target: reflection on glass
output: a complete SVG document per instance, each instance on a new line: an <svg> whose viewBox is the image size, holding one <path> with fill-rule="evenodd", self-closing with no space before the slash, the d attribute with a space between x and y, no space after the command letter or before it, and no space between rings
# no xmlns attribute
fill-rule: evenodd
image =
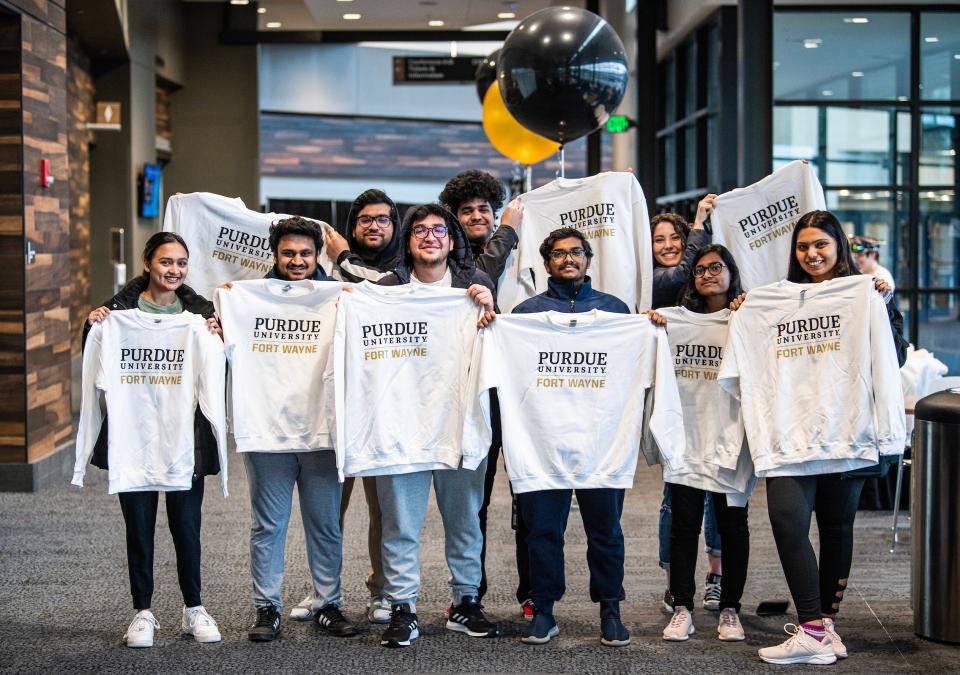
<svg viewBox="0 0 960 675"><path fill-rule="evenodd" d="M896 181L899 186L908 182L910 178L911 142L912 127L911 126L911 114L906 112L898 112L896 119Z"/></svg>
<svg viewBox="0 0 960 675"><path fill-rule="evenodd" d="M716 24L712 24L708 29L706 40L707 78L706 95L707 93L706 106L711 107L716 106L718 102L719 75L720 57L719 39L718 35L719 31Z"/></svg>
<svg viewBox="0 0 960 675"><path fill-rule="evenodd" d="M957 129L960 118L960 109L935 109L925 109L921 116L921 140L919 178L920 186L955 186L956 148Z"/></svg>
<svg viewBox="0 0 960 675"><path fill-rule="evenodd" d="M953 374L960 372L960 342L957 338L957 332L960 326L960 293L931 293L921 295L919 299L919 324L916 344L932 352L934 356L948 366L948 373Z"/></svg>
<svg viewBox="0 0 960 675"><path fill-rule="evenodd" d="M920 45L921 97L925 100L941 100L960 99L960 12L930 12L921 15L921 41Z"/></svg>
<svg viewBox="0 0 960 675"><path fill-rule="evenodd" d="M775 106L773 114L773 166L774 170L796 159L807 159L817 171L819 167L818 149L819 127L818 108L810 106Z"/></svg>
<svg viewBox="0 0 960 675"><path fill-rule="evenodd" d="M665 62L663 71L664 81L663 98L664 96L664 125L668 126L676 121L676 81L675 66L676 58L672 54Z"/></svg>
<svg viewBox="0 0 960 675"><path fill-rule="evenodd" d="M920 213L920 287L960 287L960 266L958 266L958 249L960 249L960 215L953 190L924 190L919 193Z"/></svg>
<svg viewBox="0 0 960 675"><path fill-rule="evenodd" d="M696 125L687 126L684 132L684 183L683 190L690 190L698 187L697 165L698 155Z"/></svg>
<svg viewBox="0 0 960 675"><path fill-rule="evenodd" d="M880 242L879 263L892 272L897 288L909 286L909 238L907 198L904 193L881 190L856 190L842 189L825 191L827 209L836 215L849 237L854 235L869 237Z"/></svg>
<svg viewBox="0 0 960 675"><path fill-rule="evenodd" d="M672 194L677 192L676 177L676 162L675 143L674 136L671 134L661 139L662 175L663 194Z"/></svg>
<svg viewBox="0 0 960 675"><path fill-rule="evenodd" d="M845 10L816 12L776 12L774 18L774 98L778 100L792 99L811 100L896 100L910 94L909 41L910 14L903 12L877 12Z"/></svg>
<svg viewBox="0 0 960 675"><path fill-rule="evenodd" d="M696 41L691 41L684 50L684 61L685 65L684 82L685 87L684 98L685 104L684 111L686 117L692 114L698 109L698 100L697 53L698 53Z"/></svg>
<svg viewBox="0 0 960 675"><path fill-rule="evenodd" d="M834 185L881 185L892 183L891 125L894 121L890 110L827 108L826 113L826 135L827 157L826 183Z"/></svg>

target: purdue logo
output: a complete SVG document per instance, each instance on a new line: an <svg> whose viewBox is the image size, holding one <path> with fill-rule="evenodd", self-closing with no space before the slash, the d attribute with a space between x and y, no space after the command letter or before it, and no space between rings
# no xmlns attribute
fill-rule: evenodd
<svg viewBox="0 0 960 675"><path fill-rule="evenodd" d="M361 342L364 349L364 360L375 360L416 357L422 358L427 356L426 343L429 337L428 322L424 321L417 322L392 322L361 325ZM383 349L384 346L393 347L390 349Z"/></svg>
<svg viewBox="0 0 960 675"><path fill-rule="evenodd" d="M263 236L255 235L225 226L221 226L211 254L213 258L246 268L266 272L272 268L272 253L268 238Z"/></svg>
<svg viewBox="0 0 960 675"><path fill-rule="evenodd" d="M738 225L749 244L750 249L756 249L781 236L792 232L794 220L800 215L800 209L796 195L790 195L756 211L739 221Z"/></svg>
<svg viewBox="0 0 960 675"><path fill-rule="evenodd" d="M590 239L616 236L616 230L615 226L616 220L615 207L614 203L598 203L564 212L559 214L561 227L572 227L583 232L585 238Z"/></svg>
<svg viewBox="0 0 960 675"><path fill-rule="evenodd" d="M797 319L776 325L777 331L776 344L780 347L784 345L800 345L778 348L776 354L778 359L783 358L795 358L804 354L811 355L840 350L841 324L839 313L803 319Z"/></svg>
<svg viewBox="0 0 960 675"><path fill-rule="evenodd" d="M122 348L120 355L121 384L182 385L182 373L184 366L185 349L155 348ZM177 374L160 374L162 373L179 373Z"/></svg>
<svg viewBox="0 0 960 675"><path fill-rule="evenodd" d="M576 388L604 388L606 384L605 377L608 365L608 352L562 351L539 351L538 356L537 373L550 374L578 375L576 377L536 377L536 384L537 388L555 388L559 387Z"/></svg>
<svg viewBox="0 0 960 675"><path fill-rule="evenodd" d="M314 319L288 319L264 317L256 317L254 321L253 340L250 350L254 352L277 353L317 353L322 322Z"/></svg>

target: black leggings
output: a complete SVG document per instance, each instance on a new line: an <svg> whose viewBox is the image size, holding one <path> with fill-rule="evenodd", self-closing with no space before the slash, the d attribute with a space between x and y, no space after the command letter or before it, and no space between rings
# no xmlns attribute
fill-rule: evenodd
<svg viewBox="0 0 960 675"><path fill-rule="evenodd" d="M495 389L490 389L490 410L492 433L492 439L488 454L485 478L483 501L479 513L480 526L483 542L481 553L481 581L478 588L478 599L482 600L487 591L488 583L486 565L487 539L487 519L488 509L491 499L502 443L502 431L498 397Z"/></svg>
<svg viewBox="0 0 960 675"><path fill-rule="evenodd" d="M693 599L695 591L695 571L704 504L705 490L669 483L672 518L670 541L670 590L674 597L675 606L685 606L692 611L694 607ZM723 544L721 558L723 573L723 581L721 589L720 610L732 607L738 612L747 574L749 551L748 509L744 507L729 507L724 494L713 493L713 504L721 540Z"/></svg>
<svg viewBox="0 0 960 675"><path fill-rule="evenodd" d="M782 567L801 623L817 620L837 613L846 587L852 563L853 545L853 526L864 479L843 477L838 473L819 475L766 478L768 511ZM811 515L815 510L817 514L820 545L819 567L809 536Z"/></svg>
<svg viewBox="0 0 960 675"><path fill-rule="evenodd" d="M154 491L139 492L122 492L118 495L126 527L127 556L131 591L135 610L150 609L154 587L153 571L154 565L154 542L159 493ZM191 490L165 492L168 523L176 551L178 579L185 606L192 607L200 605L201 575L200 562L201 556L200 533L204 481L202 477L194 482Z"/></svg>

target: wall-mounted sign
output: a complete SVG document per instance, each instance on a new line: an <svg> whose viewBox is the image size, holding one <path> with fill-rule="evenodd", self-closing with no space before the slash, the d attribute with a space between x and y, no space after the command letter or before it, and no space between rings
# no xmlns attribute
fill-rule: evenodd
<svg viewBox="0 0 960 675"><path fill-rule="evenodd" d="M100 130L117 131L121 129L121 102L105 101L96 103L96 121L87 124L87 129Z"/></svg>
<svg viewBox="0 0 960 675"><path fill-rule="evenodd" d="M411 84L474 84L478 65L484 61L484 57L451 57L447 56L427 57L407 57L393 56L393 81L394 85Z"/></svg>

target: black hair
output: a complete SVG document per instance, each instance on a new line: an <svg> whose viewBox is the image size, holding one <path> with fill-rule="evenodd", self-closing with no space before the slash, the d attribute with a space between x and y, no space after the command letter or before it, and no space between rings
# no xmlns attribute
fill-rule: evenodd
<svg viewBox="0 0 960 675"><path fill-rule="evenodd" d="M270 226L269 235L269 243L274 256L277 255L279 243L283 237L291 235L304 236L313 239L317 253L321 250L323 243L323 234L320 224L299 216L292 216L277 221Z"/></svg>
<svg viewBox="0 0 960 675"><path fill-rule="evenodd" d="M499 211L505 198L505 189L499 180L489 173L477 170L467 170L458 174L448 181L438 199L443 204L456 214L462 204L473 199L482 199L488 202L494 211Z"/></svg>
<svg viewBox="0 0 960 675"><path fill-rule="evenodd" d="M731 253L725 246L718 244L711 244L701 248L692 262L689 275L686 283L678 298L679 305L697 313L707 313L707 307L704 298L696 289L694 271L700 260L710 253L716 253L727 267L730 275L730 281L726 296L727 305L743 292L739 269Z"/></svg>
<svg viewBox="0 0 960 675"><path fill-rule="evenodd" d="M188 259L190 254L187 245L181 236L175 233L166 231L162 231L153 234L147 241L144 247L143 254L143 261L149 264L159 247L168 244L175 243L181 245L187 253Z"/></svg>
<svg viewBox="0 0 960 675"><path fill-rule="evenodd" d="M852 255L848 239L838 219L831 212L823 210L816 210L804 214L797 222L792 235L787 280L798 283L808 283L812 281L810 275L805 272L797 259L796 250L799 233L802 229L813 228L820 229L833 239L837 247L837 258L834 269L834 277L841 277L849 276L861 273Z"/></svg>
<svg viewBox="0 0 960 675"><path fill-rule="evenodd" d="M361 210L367 206L375 204L385 204L389 207L391 220L395 229L399 227L399 217L397 208L395 203L386 193L381 190L373 188L365 191L358 196L353 202L350 208L350 221L348 224L348 228L351 233L356 226L358 215Z"/></svg>
<svg viewBox="0 0 960 675"><path fill-rule="evenodd" d="M682 216L676 213L661 213L652 217L650 221L651 233L651 237L654 235L657 225L662 222L668 222L672 225L675 232L680 236L683 243L685 245L690 230L690 226Z"/></svg>
<svg viewBox="0 0 960 675"><path fill-rule="evenodd" d="M451 211L443 205L438 203L429 203L415 207L408 215L410 226L410 230L407 235L412 236L414 224L423 220L430 215L438 216L444 220L445 224L449 227L451 222L457 220Z"/></svg>
<svg viewBox="0 0 960 675"><path fill-rule="evenodd" d="M572 237L577 237L580 241L585 255L587 259L592 259L593 255L592 247L589 242L581 231L572 227L562 227L549 233L540 246L539 251L542 257L545 262L549 260L551 252L555 243L560 240Z"/></svg>

